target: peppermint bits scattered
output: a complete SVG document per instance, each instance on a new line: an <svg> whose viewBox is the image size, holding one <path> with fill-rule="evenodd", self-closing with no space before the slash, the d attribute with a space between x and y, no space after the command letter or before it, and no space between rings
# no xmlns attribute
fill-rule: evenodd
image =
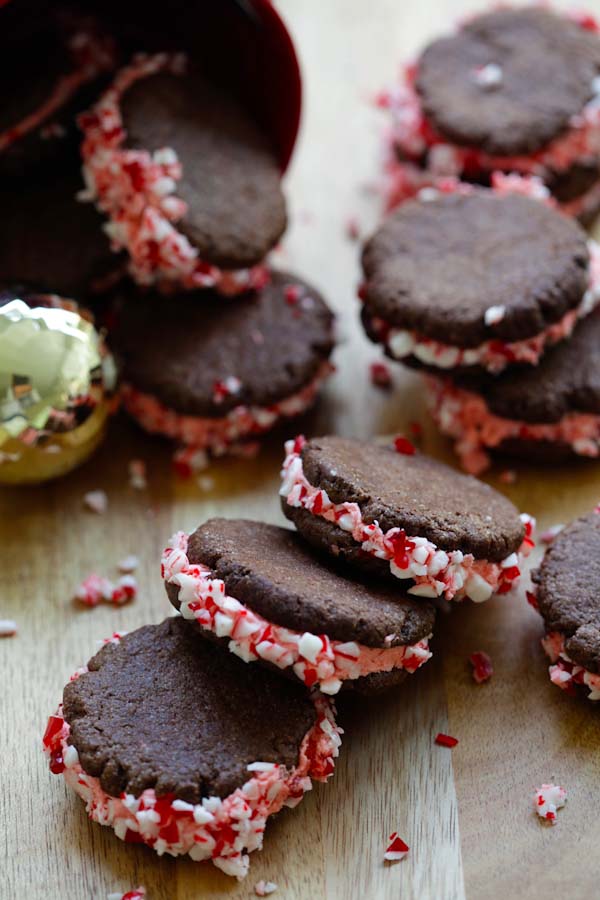
<svg viewBox="0 0 600 900"><path fill-rule="evenodd" d="M84 495L83 500L84 506L89 510L99 515L105 514L108 506L108 499L106 493L102 490L93 490Z"/></svg>
<svg viewBox="0 0 600 900"><path fill-rule="evenodd" d="M7 619L3 619L5 620L0 620L0 638L9 637L14 637L17 633L17 625L15 621Z"/></svg>
<svg viewBox="0 0 600 900"><path fill-rule="evenodd" d="M476 651L469 656L469 661L473 668L472 673L473 678L476 683L481 684L489 680L493 674L492 660L488 654L482 651Z"/></svg>
<svg viewBox="0 0 600 900"><path fill-rule="evenodd" d="M415 454L416 449L412 442L402 435L398 435L394 440L394 446L397 452L402 454L411 456Z"/></svg>
<svg viewBox="0 0 600 900"><path fill-rule="evenodd" d="M122 893L117 892L111 893L107 896L107 900L143 900L146 896L145 887L141 886L133 890Z"/></svg>
<svg viewBox="0 0 600 900"><path fill-rule="evenodd" d="M273 893L278 889L278 885L274 882L261 880L262 881L257 882L254 888L255 895L259 897L263 897L268 896Z"/></svg>
<svg viewBox="0 0 600 900"><path fill-rule="evenodd" d="M409 851L408 845L398 836L397 832L395 832L390 835L388 846L384 854L384 860L388 862L397 862L403 859Z"/></svg>
<svg viewBox="0 0 600 900"><path fill-rule="evenodd" d="M490 326L497 324L503 320L507 309L503 306L492 306L485 309L484 318L485 325Z"/></svg>
<svg viewBox="0 0 600 900"><path fill-rule="evenodd" d="M389 368L384 362L374 362L370 364L369 370L371 383L375 386L386 390L392 387L392 376Z"/></svg>
<svg viewBox="0 0 600 900"><path fill-rule="evenodd" d="M555 826L557 819L557 810L565 806L567 795L566 790L560 786L551 784L542 784L541 788L536 791L533 800L535 810L539 817Z"/></svg>
<svg viewBox="0 0 600 900"><path fill-rule="evenodd" d="M442 733L438 733L435 739L435 744L448 748L453 748L459 743L458 739L449 735Z"/></svg>

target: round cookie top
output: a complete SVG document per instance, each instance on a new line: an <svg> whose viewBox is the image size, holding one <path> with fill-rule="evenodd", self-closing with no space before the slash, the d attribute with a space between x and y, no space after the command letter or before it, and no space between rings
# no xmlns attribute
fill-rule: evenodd
<svg viewBox="0 0 600 900"><path fill-rule="evenodd" d="M131 286L123 286L115 296L118 310L116 327L110 338L122 371L123 378L139 390L154 396L167 407L181 414L221 418L237 405L268 406L297 392L313 379L333 348L333 315L318 292L295 276L273 271L270 282L260 291L227 300L209 291L180 295L174 301L152 291L141 293ZM218 385L227 385L232 378L238 379L234 390L218 391ZM295 299L291 304L286 301L290 287Z"/></svg>
<svg viewBox="0 0 600 900"><path fill-rule="evenodd" d="M326 491L332 503L357 503L366 523L377 521L384 532L395 527L405 530L408 536L423 536L445 551L459 550L490 561L500 561L519 548L524 536L524 528L517 510L511 502L488 485L470 476L460 474L450 467L422 454L405 455L386 445L335 436L308 440L301 452L304 473L310 484Z"/></svg>
<svg viewBox="0 0 600 900"><path fill-rule="evenodd" d="M222 92L192 71L182 76L160 73L137 81L125 93L122 100L122 117L127 136L126 147L154 152L167 146L174 150L182 166L182 178L177 182L176 195L187 203L188 210L176 227L198 249L201 259L228 270L257 264L278 241L286 227L286 207L280 184L280 172L275 154L264 135L232 97Z"/></svg>
<svg viewBox="0 0 600 900"><path fill-rule="evenodd" d="M274 676L260 667L248 666L208 642L199 639L194 629L180 617L171 617L157 625L145 626L124 636L118 643L108 643L88 662L88 671L64 687L63 716L70 726L69 743L75 746L85 772L100 779L101 787L113 797L125 792L138 796L150 787L159 795L170 793L188 802L195 803L208 796L226 797L248 780L247 766L254 761L274 762L291 768L297 765L301 742L316 721L316 712L307 692L300 685Z"/></svg>
<svg viewBox="0 0 600 900"><path fill-rule="evenodd" d="M569 128L572 117L580 113L596 92L593 81L600 73L600 38L568 18L540 8L521 9L500 9L471 19L456 34L438 40L427 47L418 61L416 87L426 116L441 136L456 144L476 147L492 155L507 156L535 153ZM491 85L477 75L490 65L498 67L498 76Z"/></svg>
<svg viewBox="0 0 600 900"><path fill-rule="evenodd" d="M325 634L333 640L358 642L366 646L385 648L413 644L428 636L433 628L435 613L432 604L400 595L398 591L376 582L367 584L347 577L327 560L315 556L295 532L277 526L246 520L217 519L204 523L189 537L188 550L189 562L209 566L215 577L224 580L227 593L272 623L297 631ZM167 591L172 602L177 606L178 587L167 584Z"/></svg>
<svg viewBox="0 0 600 900"><path fill-rule="evenodd" d="M2 186L2 215L0 219L0 286L15 284L26 284L34 289L80 299L101 290L106 280L119 270L121 263L119 257L111 251L108 239L102 229L102 219L90 204L78 202L75 195L84 188L79 171L75 169L39 182L29 180L24 184L14 181Z"/></svg>
<svg viewBox="0 0 600 900"><path fill-rule="evenodd" d="M589 254L584 230L574 221L534 199L482 190L468 195L443 195L431 201L411 201L398 208L364 246L362 261L365 278L365 303L368 313L380 317L392 326L416 331L423 336L461 347L474 347L490 339L513 341L536 335L580 303L588 283ZM490 307L502 308L504 317L493 325L486 325L485 314Z"/></svg>
<svg viewBox="0 0 600 900"><path fill-rule="evenodd" d="M501 417L533 424L556 423L566 415L577 413L600 415L600 310L599 308L580 321L570 339L562 342L545 353L538 365L518 372L507 371L495 377L457 378L459 385L483 395L490 411Z"/></svg>
<svg viewBox="0 0 600 900"><path fill-rule="evenodd" d="M600 673L600 515L596 512L577 519L565 527L553 541L547 551L539 569L532 574L537 586L537 596L539 609L548 630L562 633L565 637L565 649L572 660L592 672Z"/></svg>

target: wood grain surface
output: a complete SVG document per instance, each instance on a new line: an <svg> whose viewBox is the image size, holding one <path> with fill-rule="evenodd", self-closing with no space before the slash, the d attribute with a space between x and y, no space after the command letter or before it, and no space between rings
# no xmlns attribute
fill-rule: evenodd
<svg viewBox="0 0 600 900"><path fill-rule="evenodd" d="M541 648L542 623L520 595L455 609L439 619L432 661L397 692L367 703L355 700L338 703L346 736L335 777L329 785L317 787L295 811L287 811L268 826L264 851L253 856L249 878L240 885L208 865L156 857L150 850L121 843L110 830L89 823L80 801L49 773L41 751L41 734L70 674L94 652L97 638L159 620L170 612L158 571L161 548L173 529L191 529L213 514L262 518L281 523L277 494L282 435L269 440L259 460L221 462L210 471L215 485L209 491L171 476L169 446L145 437L125 421L118 421L97 457L66 480L40 488L0 491L1 617L17 619L19 636L0 642L2 697L0 823L0 898L93 900L143 883L151 900L250 897L259 878L277 882L282 900L337 898L425 900L535 900L555 895L580 900L600 897L600 711L587 701L571 699L550 685ZM368 363L379 355L359 331L357 311L358 246L345 235L345 220L354 216L365 231L377 220L378 203L367 187L377 174L379 115L369 107L369 94L394 78L399 62L458 16L484 4L445 0L283 0L278 4L295 37L304 72L305 106L301 137L287 182L292 224L277 262L316 282L339 313L341 343L336 355L337 370L318 412L302 423L305 430L363 436L401 431L412 420L425 424L423 449L452 463L449 446L435 435L427 419L418 379L396 367L394 392L386 394L369 385ZM489 478L544 527L587 511L600 499L600 465L585 464L557 470L519 466L515 485L500 486L497 469ZM77 583L92 570L112 576L118 560L131 552L141 556L139 600L126 608L77 611L70 598ZM534 788L553 779L565 786L570 798L555 828L544 827L531 810ZM468 670L468 654L481 649L491 653L496 673L488 685L476 686ZM397 830L411 848L407 859L392 867L381 862L388 835ZM135 456L148 461L149 489L139 493L128 486L127 462ZM110 497L108 513L99 517L81 508L85 490L104 488ZM453 751L436 746L432 739L441 730L461 740Z"/></svg>

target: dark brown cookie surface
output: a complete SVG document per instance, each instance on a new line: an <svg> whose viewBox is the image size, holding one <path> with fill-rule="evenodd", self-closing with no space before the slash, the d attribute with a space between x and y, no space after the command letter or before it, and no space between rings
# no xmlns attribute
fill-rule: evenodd
<svg viewBox="0 0 600 900"><path fill-rule="evenodd" d="M473 146L493 155L529 154L542 148L568 128L571 118L579 113L594 94L593 81L600 72L600 40L598 35L582 28L567 18L541 8L497 10L471 19L454 35L438 40L426 48L419 61L416 85L426 116L441 135L454 143ZM489 65L499 66L500 76L495 83L487 86L477 79L477 71Z"/></svg>
<svg viewBox="0 0 600 900"><path fill-rule="evenodd" d="M153 151L166 147L174 149L182 166L183 174L175 193L189 205L186 214L177 227L198 250L201 259L229 270L257 264L277 242L286 227L286 213L277 160L265 137L236 103L195 74L183 75L159 74L136 82L123 97L122 112L128 147Z"/></svg>
<svg viewBox="0 0 600 900"><path fill-rule="evenodd" d="M224 581L227 593L269 621L292 630L327 635L330 639L356 642L367 646L383 648L415 643L431 634L435 616L433 605L398 594L398 590L377 584L367 585L349 578L310 552L297 534L285 528L246 520L212 519L201 526L189 537L188 556L191 562L209 566L216 577ZM172 602L177 603L178 587L168 584L167 591ZM385 637L394 634L394 640L386 642Z"/></svg>
<svg viewBox="0 0 600 900"><path fill-rule="evenodd" d="M76 195L83 187L79 171L75 169L55 176L49 180L28 180L26 184L10 181L0 185L0 200L2 207L0 222L0 286L15 284L26 284L37 290L52 292L77 299L85 298L102 290L121 267L120 257L111 251L109 242L102 229L102 219L90 204L78 202Z"/></svg>
<svg viewBox="0 0 600 900"><path fill-rule="evenodd" d="M442 550L456 550L473 554L476 558L499 561L518 549L524 537L524 529L517 510L510 501L489 486L472 477L462 475L447 466L421 454L407 455L399 453L392 447L376 443L332 436L308 440L301 453L304 473L311 485L325 490L333 503L357 503L366 522L377 521L384 532L395 526L405 530L408 536L424 536ZM339 541L339 527L332 525L332 542ZM291 519L294 515L295 509L285 503L284 511ZM313 527L323 528L318 516L310 516L318 525ZM307 519L304 527L312 527ZM295 521L300 529L304 523Z"/></svg>
<svg viewBox="0 0 600 900"><path fill-rule="evenodd" d="M505 372L498 376L474 379L460 379L460 385L483 395L490 411L498 416L533 424L556 423L569 413L581 413L600 414L600 356L598 352L600 345L600 310L596 310L579 322L571 338L548 350L537 366L514 372Z"/></svg>
<svg viewBox="0 0 600 900"><path fill-rule="evenodd" d="M565 636L565 650L572 660L592 672L600 673L600 515L593 513L576 520L565 527L553 541L546 553L540 568L532 575L537 583L537 595L540 612L544 619L547 630L559 632Z"/></svg>
<svg viewBox="0 0 600 900"><path fill-rule="evenodd" d="M208 642L200 640L191 626L178 616L152 626L145 626L127 635L117 644L106 644L88 665L90 671L65 686L63 714L71 729L69 742L77 748L81 764L87 773L99 778L104 791L118 797L123 790L136 796L150 787L159 795L174 793L178 798L195 803L208 796L226 797L249 779L247 765L258 760L295 767L302 741L316 720L316 713L307 691L299 685L271 675L260 667L248 666Z"/></svg>
<svg viewBox="0 0 600 900"><path fill-rule="evenodd" d="M469 196L447 195L431 201L411 201L392 214L365 246L362 259L365 281L365 302L367 313L380 317L392 326L416 331L423 336L463 348L474 347L490 339L513 341L536 335L580 302L587 286L589 254L584 230L575 222L535 200L515 195L501 196L492 192L480 191ZM504 317L494 325L485 324L485 312L491 307L503 307Z"/></svg>
<svg viewBox="0 0 600 900"><path fill-rule="evenodd" d="M333 348L332 314L316 290L288 273L273 273L270 283L259 292L227 300L207 292L166 297L152 292L136 293L134 288L123 288L116 298L121 304L117 327L111 335L111 343L120 362L123 378L140 390L153 395L168 407L182 414L221 417L239 404L266 406L292 395L309 383ZM239 390L222 395L215 387L232 377L239 380ZM299 295L292 305L286 301L286 290L289 286Z"/></svg>

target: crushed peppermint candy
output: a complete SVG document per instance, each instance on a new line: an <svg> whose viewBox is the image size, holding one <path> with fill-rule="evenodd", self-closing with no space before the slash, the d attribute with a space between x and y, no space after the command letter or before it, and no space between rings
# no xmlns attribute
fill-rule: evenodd
<svg viewBox="0 0 600 900"><path fill-rule="evenodd" d="M513 469L504 469L499 475L499 479L502 483L507 484L512 484L516 483L517 479L517 472Z"/></svg>
<svg viewBox="0 0 600 900"><path fill-rule="evenodd" d="M264 897L269 895L273 893L278 889L278 885L274 882L261 880L262 881L257 882L254 888L255 895L259 897Z"/></svg>
<svg viewBox="0 0 600 900"><path fill-rule="evenodd" d="M394 442L394 446L397 452L404 455L414 455L416 451L415 446L405 436L400 435L395 437Z"/></svg>
<svg viewBox="0 0 600 900"><path fill-rule="evenodd" d="M129 484L135 490L145 490L147 487L147 469L145 461L140 459L131 459L128 464Z"/></svg>
<svg viewBox="0 0 600 900"><path fill-rule="evenodd" d="M144 886L140 886L137 888L123 893L115 892L111 893L107 896L107 900L144 900L146 893Z"/></svg>
<svg viewBox="0 0 600 900"><path fill-rule="evenodd" d="M132 573L138 568L139 564L139 558L133 554L123 558L118 564L118 568L120 572L125 573Z"/></svg>
<svg viewBox="0 0 600 900"><path fill-rule="evenodd" d="M0 621L0 637L11 637L16 635L18 630L16 622L13 620L5 619Z"/></svg>
<svg viewBox="0 0 600 900"><path fill-rule="evenodd" d="M398 836L397 832L393 832L390 836L387 848L384 854L384 860L390 862L396 862L401 860L406 856L410 849L406 843Z"/></svg>
<svg viewBox="0 0 600 900"><path fill-rule="evenodd" d="M555 825L557 821L557 810L565 806L567 795L566 790L558 785L548 784L542 784L541 788L536 791L533 800L535 810L538 816L552 825Z"/></svg>
<svg viewBox="0 0 600 900"><path fill-rule="evenodd" d="M474 81L483 88L489 90L502 84L503 78L503 72L500 65L493 63L489 63L486 65L478 66L472 71Z"/></svg>
<svg viewBox="0 0 600 900"><path fill-rule="evenodd" d="M391 372L389 366L382 362L372 362L369 367L370 379L372 384L377 387L385 389L389 389L393 383Z"/></svg>
<svg viewBox="0 0 600 900"><path fill-rule="evenodd" d="M104 490L98 489L86 493L83 498L84 506L89 510L97 514L101 515L105 513L108 507L108 498Z"/></svg>
<svg viewBox="0 0 600 900"><path fill-rule="evenodd" d="M453 748L459 743L458 739L446 734L442 733L438 733L435 738L435 743L441 746L448 748Z"/></svg>
<svg viewBox="0 0 600 900"><path fill-rule="evenodd" d="M324 694L337 694L345 680L358 678L371 673L402 669L412 674L431 658L427 637L411 645L386 645L382 648L364 646L356 642L331 639L325 634L302 633L270 622L227 593L223 580L212 577L210 568L201 564L192 564L187 555L189 536L179 531L172 537L164 551L161 562L161 575L165 582L179 588L178 599L181 615L220 638L228 638L228 649L247 663L264 660L282 670L289 669L308 687L318 686Z"/></svg>
<svg viewBox="0 0 600 900"><path fill-rule="evenodd" d="M473 669L472 674L474 680L479 684L483 683L489 680L493 674L493 669L491 657L483 651L476 651L469 656L469 661Z"/></svg>
<svg viewBox="0 0 600 900"><path fill-rule="evenodd" d="M491 306L486 309L484 316L485 325L490 326L498 323L504 319L506 312L506 308L503 306Z"/></svg>
<svg viewBox="0 0 600 900"><path fill-rule="evenodd" d="M218 404L223 402L227 397L238 394L240 393L242 386L240 379L232 375L220 381L216 381L213 386L213 401Z"/></svg>
<svg viewBox="0 0 600 900"><path fill-rule="evenodd" d="M542 646L550 661L549 673L550 679L553 684L569 694L575 695L578 689L587 692L587 699L593 702L600 701L600 674L589 671L583 666L573 661L565 650L565 636L559 632L549 632L541 641Z"/></svg>
<svg viewBox="0 0 600 900"><path fill-rule="evenodd" d="M94 607L105 601L114 605L122 605L135 599L137 595L137 582L132 574L124 574L114 583L107 578L93 573L85 578L77 588L74 594L74 599L85 606Z"/></svg>
<svg viewBox="0 0 600 900"><path fill-rule="evenodd" d="M554 524L556 525L551 526L540 534L540 541L546 545L551 544L558 534L563 530L565 526L561 523Z"/></svg>

